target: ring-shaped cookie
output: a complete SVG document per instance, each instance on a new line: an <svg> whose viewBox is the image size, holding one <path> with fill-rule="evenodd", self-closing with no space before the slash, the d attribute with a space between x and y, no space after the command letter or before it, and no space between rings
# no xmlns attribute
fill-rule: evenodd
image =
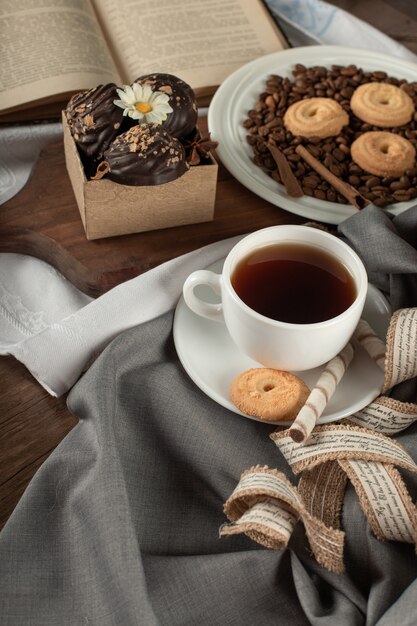
<svg viewBox="0 0 417 626"><path fill-rule="evenodd" d="M372 174L385 177L390 176L397 177L403 175L405 171L414 167L416 156L416 152L414 147L410 141L399 135L385 131L372 131L361 134L351 145L351 155L353 160L365 171Z"/></svg>
<svg viewBox="0 0 417 626"><path fill-rule="evenodd" d="M283 120L285 127L295 136L324 138L338 135L341 131L343 127L349 123L349 117L347 113L338 102L330 98L309 98L298 101L292 104L285 113Z"/></svg>
<svg viewBox="0 0 417 626"><path fill-rule="evenodd" d="M391 84L374 82L360 85L354 92L350 101L350 106L353 113L361 120L372 125L384 128L390 128L404 125L410 122L415 110L414 102L410 96L403 90Z"/></svg>
<svg viewBox="0 0 417 626"><path fill-rule="evenodd" d="M298 377L288 372L269 368L252 368L242 373L233 380L230 391L232 402L245 414L267 421L289 421L295 419L299 411L306 401L310 391L306 384Z"/></svg>

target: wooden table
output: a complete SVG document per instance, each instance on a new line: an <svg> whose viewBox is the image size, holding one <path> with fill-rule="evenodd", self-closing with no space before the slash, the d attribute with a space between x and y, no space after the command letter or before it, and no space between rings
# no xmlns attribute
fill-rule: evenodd
<svg viewBox="0 0 417 626"><path fill-rule="evenodd" d="M21 192L0 208L0 226L18 226L30 228L55 240L92 273L130 267L135 267L135 272L141 273L167 260L211 242L271 225L283 223L301 223L305 220L272 205L251 193L233 178L224 167L220 166L215 213L213 222L88 242L85 236L65 167L62 142L51 146L42 154L31 180ZM66 397L53 398L38 384L24 366L10 357L1 357L0 363L0 529L8 519L32 476L52 451L77 422L77 418L70 414L66 406ZM417 7L409 0L334 0L333 4L351 12L417 52Z"/></svg>

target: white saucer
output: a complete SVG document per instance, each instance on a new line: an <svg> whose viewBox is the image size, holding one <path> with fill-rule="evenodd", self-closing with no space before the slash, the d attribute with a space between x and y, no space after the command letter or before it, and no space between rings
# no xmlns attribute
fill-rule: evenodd
<svg viewBox="0 0 417 626"><path fill-rule="evenodd" d="M234 177L251 191L273 204L283 208L292 213L311 219L333 224L338 224L357 212L353 206L320 200L307 196L295 199L288 196L284 188L253 162L253 152L246 140L247 132L242 124L247 117L248 110L253 107L264 87L266 78L272 74L291 77L294 66L299 63L311 66L317 65L329 67L334 64L344 65L355 64L366 70L385 70L389 75L413 81L417 80L417 64L381 53L344 47L320 45L294 48L273 53L256 59L238 69L221 84L211 102L208 112L208 125L211 135L211 139L219 142L216 151L223 163ZM390 214L397 215L415 204L415 200L393 204L386 209Z"/></svg>
<svg viewBox="0 0 417 626"><path fill-rule="evenodd" d="M260 421L256 418L241 413L230 400L229 392L230 384L234 377L246 370L261 365L240 352L232 340L223 323L215 322L199 316L192 312L181 297L176 309L173 328L174 343L181 363L192 380L204 393L221 405L234 412L248 418ZM329 423L350 415L366 406L380 394L383 381L383 373L360 345L355 341L355 355L351 364L321 417L319 423ZM386 332L391 314L388 302L378 289L369 285L363 316L379 336L385 340ZM323 368L316 368L301 373L295 372L311 389L315 384ZM210 302L215 302L216 297L208 287L198 287L199 296ZM221 273L223 260L210 265L207 269Z"/></svg>

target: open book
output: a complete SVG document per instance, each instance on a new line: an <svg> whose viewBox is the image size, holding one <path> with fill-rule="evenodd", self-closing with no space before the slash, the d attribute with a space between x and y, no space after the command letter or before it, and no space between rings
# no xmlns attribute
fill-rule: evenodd
<svg viewBox="0 0 417 626"><path fill-rule="evenodd" d="M104 83L114 82L119 86L131 83L140 75L158 72L171 73L186 81L195 91L200 106L208 103L217 86L236 69L254 58L288 47L287 41L261 0L17 0L0 0L0 32L5 56L2 60L0 88L0 122L16 119L37 119L58 114L73 93Z"/></svg>

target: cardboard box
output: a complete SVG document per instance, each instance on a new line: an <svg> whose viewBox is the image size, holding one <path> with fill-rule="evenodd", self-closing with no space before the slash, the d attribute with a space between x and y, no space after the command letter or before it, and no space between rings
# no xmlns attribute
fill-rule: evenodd
<svg viewBox="0 0 417 626"><path fill-rule="evenodd" d="M119 184L105 178L97 181L86 179L83 166L75 143L72 137L66 120L63 113L64 143L66 165L82 220L86 235L89 240L209 221L213 220L218 166L213 158L211 164L194 166L181 177L171 182L153 186L128 186Z"/></svg>

